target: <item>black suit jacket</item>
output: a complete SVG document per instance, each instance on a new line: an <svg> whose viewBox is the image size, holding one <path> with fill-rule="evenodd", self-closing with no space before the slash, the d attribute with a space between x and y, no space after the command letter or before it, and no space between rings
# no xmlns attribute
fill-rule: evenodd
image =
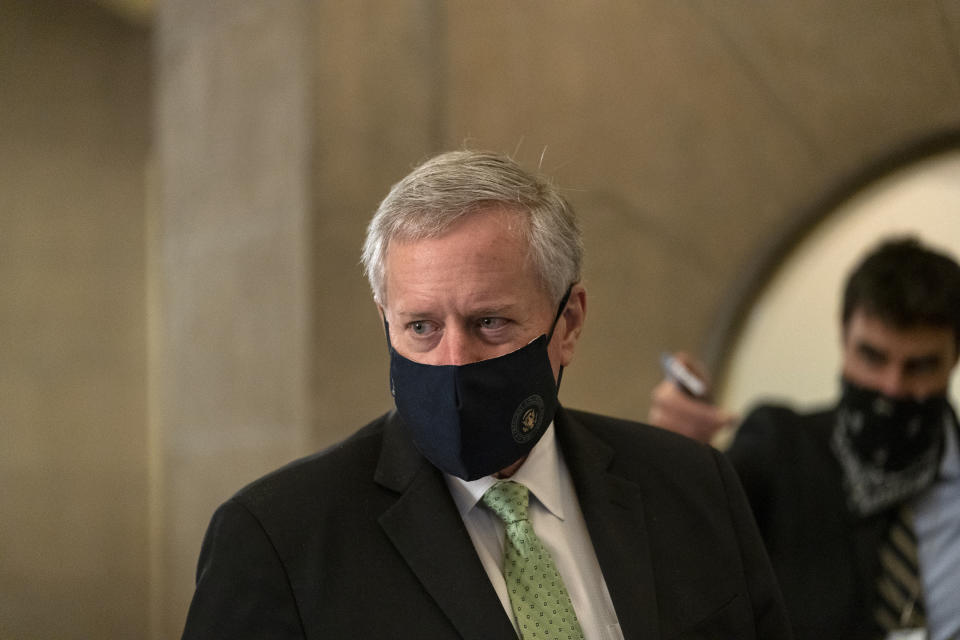
<svg viewBox="0 0 960 640"><path fill-rule="evenodd" d="M480 562L442 476L415 450L395 412L371 423L337 446L289 465L247 486L216 511L200 554L196 589L183 638L394 638L486 640L517 637ZM728 461L711 449L662 430L629 422L561 409L554 420L557 436L575 484L584 517L625 638L726 638L775 640L789 635L781 598L743 493Z"/></svg>
<svg viewBox="0 0 960 640"><path fill-rule="evenodd" d="M829 445L835 418L834 409L800 415L785 407L761 406L754 410L744 421L727 453L737 471L751 504L783 593L796 638L800 640L822 640L826 638L861 639L882 637L881 631L873 625L872 615L876 594L875 585L879 571L878 551L893 515L890 511L866 518L856 516L847 507L842 485L842 471Z"/></svg>

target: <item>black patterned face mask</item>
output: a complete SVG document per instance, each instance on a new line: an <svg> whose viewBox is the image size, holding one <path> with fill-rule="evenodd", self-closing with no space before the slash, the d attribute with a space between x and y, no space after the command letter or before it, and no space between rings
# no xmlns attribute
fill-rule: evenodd
<svg viewBox="0 0 960 640"><path fill-rule="evenodd" d="M942 451L945 426L951 414L945 393L931 396L921 401L906 398L892 398L878 391L860 387L843 378L842 383L843 392L838 407L831 445L844 473L844 486L850 508L859 515L870 515L903 501L928 486L935 478Z"/></svg>

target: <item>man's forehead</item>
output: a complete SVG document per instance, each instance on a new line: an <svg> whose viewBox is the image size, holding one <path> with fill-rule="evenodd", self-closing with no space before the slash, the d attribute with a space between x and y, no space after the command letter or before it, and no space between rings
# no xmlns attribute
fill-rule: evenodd
<svg viewBox="0 0 960 640"><path fill-rule="evenodd" d="M914 322L906 323L900 319L864 306L856 306L842 324L843 331L848 331L851 325L856 322L861 325L890 332L907 333L918 333L922 332L955 334L954 327L948 322L926 322L919 320Z"/></svg>
<svg viewBox="0 0 960 640"><path fill-rule="evenodd" d="M910 355L922 356L953 346L955 342L953 331L950 327L924 324L902 327L886 320L877 315L857 310L844 327L845 338L853 341L857 347L866 347L879 352L894 352Z"/></svg>
<svg viewBox="0 0 960 640"><path fill-rule="evenodd" d="M489 225L476 219L473 225L464 226L448 235L418 240L399 241L393 244L387 254L384 282L385 304L392 312L407 315L434 315L443 311L465 316L515 316L539 312L542 305L552 306L552 299L547 284L540 276L532 261L527 243L515 235L502 235L496 230L497 224L491 220Z"/></svg>
<svg viewBox="0 0 960 640"><path fill-rule="evenodd" d="M501 316L513 316L529 310L530 305L527 300L521 300L514 296L487 297L473 298L468 295L464 295L458 300L449 305L457 310L460 315L472 317ZM395 304L389 305L393 313L402 316L418 317L431 315L437 311L437 300L432 296L404 297L396 296Z"/></svg>

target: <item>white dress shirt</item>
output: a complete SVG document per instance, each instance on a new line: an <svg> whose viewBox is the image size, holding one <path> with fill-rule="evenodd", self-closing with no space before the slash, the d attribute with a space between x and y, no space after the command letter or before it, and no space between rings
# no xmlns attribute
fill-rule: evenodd
<svg viewBox="0 0 960 640"><path fill-rule="evenodd" d="M522 465L510 479L526 486L530 491L529 518L537 536L550 553L567 589L586 640L623 640L617 617L589 535L569 472L555 439L554 428L551 424ZM503 522L480 502L483 495L498 480L491 476L468 482L454 476L446 475L447 484L483 566L508 616L516 627L503 572L505 534Z"/></svg>
<svg viewBox="0 0 960 640"><path fill-rule="evenodd" d="M946 640L960 637L960 448L957 441L957 431L951 420L947 426L945 449L938 475L935 483L913 501L914 527L918 542L918 554L924 592L924 604L929 640Z"/></svg>

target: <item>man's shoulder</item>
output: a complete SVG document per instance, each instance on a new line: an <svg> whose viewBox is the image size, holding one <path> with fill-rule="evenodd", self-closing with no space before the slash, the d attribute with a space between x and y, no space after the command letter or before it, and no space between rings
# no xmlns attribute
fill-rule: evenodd
<svg viewBox="0 0 960 640"><path fill-rule="evenodd" d="M807 411L799 411L788 405L769 403L756 406L747 415L738 429L738 437L748 436L778 441L786 441L800 439L821 439L828 436L834 421L835 407L818 408Z"/></svg>
<svg viewBox="0 0 960 640"><path fill-rule="evenodd" d="M273 504L280 498L290 504L317 499L323 494L335 495L334 488L356 486L371 482L380 454L384 428L391 416L387 413L367 424L343 440L313 454L294 460L246 485L232 497L252 510Z"/></svg>
<svg viewBox="0 0 960 640"><path fill-rule="evenodd" d="M575 422L585 427L599 437L619 444L631 445L640 443L659 442L666 446L696 447L696 443L691 439L673 432L633 420L575 409L564 408L565 413Z"/></svg>
<svg viewBox="0 0 960 640"><path fill-rule="evenodd" d="M762 469L781 475L792 469L798 474L834 466L834 459L830 443L835 419L835 407L800 412L791 407L775 404L761 404L752 410L740 425L726 453L742 477L753 469Z"/></svg>
<svg viewBox="0 0 960 640"><path fill-rule="evenodd" d="M642 497L647 516L665 525L657 530L666 537L676 532L668 523L684 519L686 527L696 521L700 514L715 514L728 508L730 496L740 491L734 471L729 461L713 447L671 431L635 421L579 411L568 411L569 442L581 450L564 449L564 454L576 479L584 485L598 481L597 476L587 474L599 472L600 485L630 492L635 488ZM574 440L577 430L588 433ZM678 512L676 504L683 504L688 507ZM588 458L593 464L576 464ZM576 478L576 470L580 471L580 477Z"/></svg>
<svg viewBox="0 0 960 640"><path fill-rule="evenodd" d="M637 421L578 410L564 409L571 421L581 426L614 451L618 469L623 463L633 469L647 467L666 467L689 464L698 465L704 464L714 451L711 447L674 432Z"/></svg>

